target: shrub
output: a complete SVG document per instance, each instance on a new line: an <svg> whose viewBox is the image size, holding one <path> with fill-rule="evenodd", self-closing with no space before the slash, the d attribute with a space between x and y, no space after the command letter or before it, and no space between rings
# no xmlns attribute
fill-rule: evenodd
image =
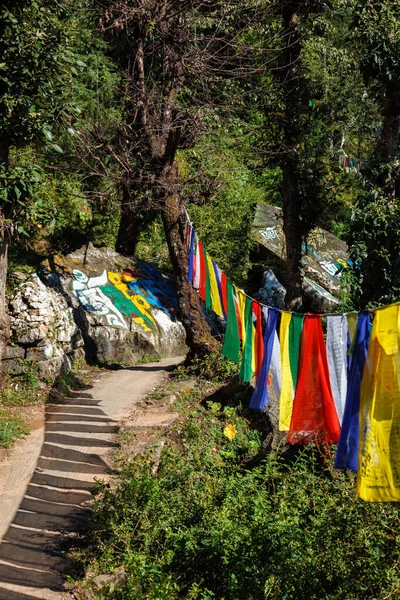
<svg viewBox="0 0 400 600"><path fill-rule="evenodd" d="M136 457L127 461L115 488L103 487L97 500L86 539L88 545L83 556L92 562L95 572L108 572L123 564L129 576L127 587L114 591L112 597L122 599L188 599L260 600L266 598L276 600L332 600L397 597L400 581L398 569L399 551L399 519L397 505L367 504L355 497L355 475L332 470L333 459L312 448L303 448L290 463L272 454L261 462L252 460L262 447L261 436L231 407L220 413L213 402L210 410L200 410L176 428L162 455L157 478L151 475L151 457ZM232 441L222 434L227 423L236 425L237 435Z"/></svg>

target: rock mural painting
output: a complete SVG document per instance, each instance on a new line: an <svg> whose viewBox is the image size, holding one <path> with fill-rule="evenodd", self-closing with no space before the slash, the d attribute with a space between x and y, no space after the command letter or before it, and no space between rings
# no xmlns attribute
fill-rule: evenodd
<svg viewBox="0 0 400 600"><path fill-rule="evenodd" d="M337 293L341 276L344 271L352 266L349 260L346 244L331 233L317 226L309 234L306 241L303 245L303 256L302 261L305 268L305 273L315 281L314 291L323 294L326 299L330 299L332 294ZM285 239L282 227L282 209L269 205L257 205L254 226L255 237L263 246L278 257L284 260L286 255L285 244Z"/></svg>
<svg viewBox="0 0 400 600"><path fill-rule="evenodd" d="M130 319L142 327L144 331L150 332L158 326L152 312L154 308L161 310L174 321L177 309L175 293L170 283L157 271L150 266L142 264L137 267L125 269L122 273L104 270L101 275L89 276L79 269L73 269L72 292L86 310L96 316L105 317L108 325L128 330ZM124 315L130 318L125 320Z"/></svg>

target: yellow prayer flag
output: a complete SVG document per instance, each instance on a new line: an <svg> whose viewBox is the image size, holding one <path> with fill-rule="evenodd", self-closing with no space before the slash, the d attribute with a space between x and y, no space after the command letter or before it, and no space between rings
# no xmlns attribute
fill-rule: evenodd
<svg viewBox="0 0 400 600"><path fill-rule="evenodd" d="M236 294L238 301L238 305L241 323L242 345L243 349L246 341L246 330L245 313L246 301L246 297L245 293L241 290L237 289Z"/></svg>
<svg viewBox="0 0 400 600"><path fill-rule="evenodd" d="M281 361L282 375L282 385L279 406L279 431L289 431L293 408L293 399L294 393L292 376L290 363L289 348L289 329L292 316L291 313L282 311L281 315L280 334Z"/></svg>
<svg viewBox="0 0 400 600"><path fill-rule="evenodd" d="M209 276L210 290L211 301L212 309L218 316L222 317L224 316L222 307L221 302L220 295L213 264L211 257L207 254L206 258Z"/></svg>
<svg viewBox="0 0 400 600"><path fill-rule="evenodd" d="M359 465L357 477L357 493L364 500L374 502L400 501L400 353L399 349L400 343L399 335L400 329L400 307L396 305L377 310L375 314L369 347L362 382L360 400L360 420Z"/></svg>

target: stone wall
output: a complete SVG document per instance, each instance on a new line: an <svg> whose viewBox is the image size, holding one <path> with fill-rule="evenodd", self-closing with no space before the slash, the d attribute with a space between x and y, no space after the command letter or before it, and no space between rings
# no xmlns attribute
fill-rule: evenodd
<svg viewBox="0 0 400 600"><path fill-rule="evenodd" d="M54 290L48 287L34 274L20 285L9 299L9 311L11 322L11 335L10 344L6 349L2 364L2 371L16 375L21 374L27 369L27 361L37 363L39 378L44 379L54 379L63 367L68 370L70 366L70 360L76 356L78 349L83 346L83 339L80 331L74 320L72 309L68 306L67 301Z"/></svg>

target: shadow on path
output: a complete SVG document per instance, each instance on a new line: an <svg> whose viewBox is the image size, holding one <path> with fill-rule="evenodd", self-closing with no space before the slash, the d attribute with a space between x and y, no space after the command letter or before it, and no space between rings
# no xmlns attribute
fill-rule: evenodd
<svg viewBox="0 0 400 600"><path fill-rule="evenodd" d="M36 467L20 506L0 545L0 600L29 600L33 598L52 599L69 598L67 593L64 597L62 570L64 559L60 543L67 532L76 531L83 516L85 503L90 500L95 478L104 475L108 469L107 456L116 444L112 440L117 427L117 422L109 418L99 406L101 401L97 401L86 391L81 393L73 393L60 404L48 405L46 412L46 427L44 441Z"/></svg>

